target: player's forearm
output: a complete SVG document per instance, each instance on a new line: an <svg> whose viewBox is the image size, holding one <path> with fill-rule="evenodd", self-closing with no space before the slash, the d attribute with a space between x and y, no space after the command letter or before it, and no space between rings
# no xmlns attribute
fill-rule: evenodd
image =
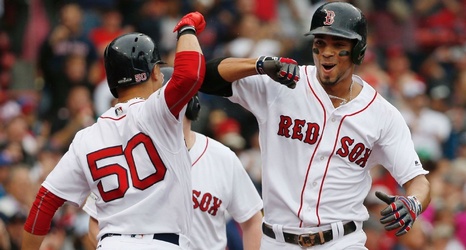
<svg viewBox="0 0 466 250"><path fill-rule="evenodd" d="M176 117L182 109L198 91L205 77L205 60L196 35L200 34L205 27L205 21L203 15L198 12L193 12L184 16L175 27L173 31L177 33L177 41L173 76L172 74L171 83L167 87L165 93L167 104L172 114Z"/></svg>
<svg viewBox="0 0 466 250"><path fill-rule="evenodd" d="M404 184L404 187L406 191L406 195L409 196L414 196L418 199L422 206L422 212L426 209L429 204L431 200L431 190L429 181L428 181L424 175L419 175L411 180Z"/></svg>
<svg viewBox="0 0 466 250"><path fill-rule="evenodd" d="M262 234L261 228L262 218L262 214L259 210L255 215L245 222L241 223L240 224L241 228L243 232L243 246L244 250L256 250L260 249L260 246Z"/></svg>
<svg viewBox="0 0 466 250"><path fill-rule="evenodd" d="M257 58L227 58L222 60L218 66L218 70L220 75L225 81L232 82L248 76L255 75L257 74L256 68L256 64Z"/></svg>
<svg viewBox="0 0 466 250"><path fill-rule="evenodd" d="M194 51L202 54L202 51L196 35L192 34L184 34L180 36L176 47L176 53L184 51Z"/></svg>
<svg viewBox="0 0 466 250"><path fill-rule="evenodd" d="M98 244L97 237L97 236L100 230L98 225L98 221L94 218L91 216L90 215L89 224L88 236L90 239L91 243L95 249L96 247L97 249L97 242Z"/></svg>
<svg viewBox="0 0 466 250"><path fill-rule="evenodd" d="M23 238L21 248L23 250L36 250L40 249L40 247L45 237L46 236L41 236L32 234L26 231L23 231Z"/></svg>

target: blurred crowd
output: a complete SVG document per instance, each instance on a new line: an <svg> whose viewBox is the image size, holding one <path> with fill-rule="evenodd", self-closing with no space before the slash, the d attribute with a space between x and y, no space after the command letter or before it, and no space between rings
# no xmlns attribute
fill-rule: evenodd
<svg viewBox="0 0 466 250"><path fill-rule="evenodd" d="M274 55L294 58L300 65L312 63L310 38L302 35L310 28L310 16L323 0L66 0L1 0L0 8L0 250L20 249L23 223L39 186L66 150L77 131L93 123L114 101L107 87L103 61L103 49L112 39L126 32L144 32L158 43L165 62L172 66L176 35L171 31L179 19L188 12L196 10L205 15L207 28L199 37L206 59L225 56L242 57L257 57L261 55ZM416 222L408 235L397 238L391 233L386 233L379 221L379 212L385 205L374 196L373 192L378 189L393 194L403 194L399 186L381 166L373 169L373 189L365 201L371 217L364 225L368 237L367 248L383 250L439 249L457 250L466 249L466 17L466 0L355 0L350 2L364 11L369 22L368 46L363 64L357 67L357 73L399 109L409 125L416 148L426 169L430 171L428 177L432 186L432 203ZM256 119L247 111L223 98L200 94L202 107L200 120L193 124L194 130L204 133L220 141L237 153L257 188L260 192L261 164ZM86 235L88 218L79 207L65 204L55 216L51 230L43 245L43 250L91 249ZM241 249L237 227L232 220L227 229L230 250Z"/></svg>

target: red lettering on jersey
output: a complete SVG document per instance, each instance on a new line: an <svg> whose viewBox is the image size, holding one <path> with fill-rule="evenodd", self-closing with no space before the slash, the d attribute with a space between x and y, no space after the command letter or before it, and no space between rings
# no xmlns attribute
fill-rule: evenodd
<svg viewBox="0 0 466 250"><path fill-rule="evenodd" d="M114 146L90 153L87 156L88 163L93 180L98 182L97 186L101 196L104 201L107 202L118 199L123 197L129 188L129 182L128 178L127 173L124 167L118 164L110 164L99 168L97 162L102 159L123 155L123 150L122 146ZM111 190L105 191L102 182L99 180L110 175L115 175L118 181L119 186Z"/></svg>
<svg viewBox="0 0 466 250"><path fill-rule="evenodd" d="M97 182L97 186L102 199L107 202L122 198L130 187L130 180L133 187L140 190L144 190L159 182L164 180L167 169L160 157L155 146L149 136L142 133L139 133L129 140L125 148L119 145L103 149L92 152L87 155L87 160L93 180ZM142 179L139 179L136 163L134 162L133 150L140 145L144 146L146 152L154 168L154 173ZM118 157L123 155L129 169L129 178L126 168L118 163L113 163L101 166L99 163L103 159L115 157ZM101 179L115 174L119 186L110 190L104 188ZM150 167L145 164L144 168Z"/></svg>
<svg viewBox="0 0 466 250"><path fill-rule="evenodd" d="M362 143L356 143L351 149L351 147L354 143L354 139L350 139L352 138L346 136L346 137L341 138L340 142L342 147L337 150L336 154L342 157L348 157L349 162L353 162L363 168L364 168L370 155L372 151L371 149L364 147L366 146ZM363 155L362 157L360 156Z"/></svg>
<svg viewBox="0 0 466 250"><path fill-rule="evenodd" d="M357 164L363 168L365 167L368 159L372 151L371 149L367 148L365 148L365 152L363 157L355 161L356 165Z"/></svg>
<svg viewBox="0 0 466 250"><path fill-rule="evenodd" d="M346 157L348 156L350 152L349 147L350 146L354 143L354 140L348 137L344 137L342 138L341 139L341 147L336 153L336 154L341 156L342 157Z"/></svg>
<svg viewBox="0 0 466 250"><path fill-rule="evenodd" d="M320 128L319 124L306 122L306 120L296 119L292 120L290 117L281 115L280 118L278 133L278 135L283 136L287 138L296 139L312 145L316 143L319 135Z"/></svg>
<svg viewBox="0 0 466 250"><path fill-rule="evenodd" d="M199 203L198 198L200 197L201 193L200 191L194 190L193 191L192 199L193 201L193 209L194 209L198 208L200 204Z"/></svg>
<svg viewBox="0 0 466 250"><path fill-rule="evenodd" d="M212 199L212 195L209 193L205 193L207 194L204 194L200 203L200 207L199 207L203 212L207 211L210 206L210 203Z"/></svg>
<svg viewBox="0 0 466 250"><path fill-rule="evenodd" d="M206 212L213 216L216 216L219 209L222 203L222 200L214 196L210 193L204 193L203 195L201 191L193 190L193 194L192 198L193 202L193 208L201 210L202 212Z"/></svg>
<svg viewBox="0 0 466 250"><path fill-rule="evenodd" d="M208 213L214 216L216 216L217 212L219 208L222 203L222 200L221 200L216 197L214 197L213 203L210 209L209 209Z"/></svg>
<svg viewBox="0 0 466 250"><path fill-rule="evenodd" d="M312 145L316 143L319 136L319 125L316 123L307 123L306 138L305 136L304 142L305 142Z"/></svg>
<svg viewBox="0 0 466 250"><path fill-rule="evenodd" d="M164 179L167 169L160 167L155 169L155 172L142 179L140 179L138 174L136 165L132 151L140 145L144 147L151 162L153 166L162 166L164 165L159 154L155 146L152 142L151 138L144 134L140 133L140 134L135 135L132 139L128 141L126 148L124 150L124 154L128 164L131 175L132 182L134 187L141 190L144 190L156 183Z"/></svg>
<svg viewBox="0 0 466 250"><path fill-rule="evenodd" d="M352 162L356 161L365 149L364 145L361 143L357 143L352 150L349 156L349 160Z"/></svg>
<svg viewBox="0 0 466 250"><path fill-rule="evenodd" d="M280 117L280 121L279 126L278 135L283 136L284 136L287 138L291 137L290 136L289 129L290 128L292 124L292 120L290 117L281 115Z"/></svg>
<svg viewBox="0 0 466 250"><path fill-rule="evenodd" d="M295 119L294 121L293 132L292 139L296 139L301 140L303 139L303 133L302 135L301 131L305 123L305 121L303 120Z"/></svg>

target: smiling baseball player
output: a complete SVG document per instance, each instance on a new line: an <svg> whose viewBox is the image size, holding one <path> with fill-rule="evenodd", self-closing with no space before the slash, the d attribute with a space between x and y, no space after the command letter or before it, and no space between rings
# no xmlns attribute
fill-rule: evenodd
<svg viewBox="0 0 466 250"><path fill-rule="evenodd" d="M384 166L405 190L405 195L392 196L382 193L376 195L389 205L383 210L381 222L387 230L397 230L397 236L408 232L419 214L426 208L430 201L430 186L418 156L415 152L409 129L399 111L374 90L367 82L353 74L355 67L363 62L366 46L367 22L361 11L349 3L332 1L319 7L313 15L309 35L314 36L311 49L315 65L298 66L296 62L286 58L263 56L257 58L220 58L209 61L206 66L206 77L200 92L228 97L230 101L239 104L254 114L258 121L263 168L262 176L264 207L263 237L260 248L265 250L284 249L365 249L366 236L362 229L362 223L370 217L363 203L372 185L370 169L379 164Z"/></svg>

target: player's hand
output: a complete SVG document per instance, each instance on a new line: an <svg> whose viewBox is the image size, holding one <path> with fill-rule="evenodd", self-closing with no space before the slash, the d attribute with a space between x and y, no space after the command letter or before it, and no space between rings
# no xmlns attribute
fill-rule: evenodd
<svg viewBox="0 0 466 250"><path fill-rule="evenodd" d="M256 62L256 71L260 74L267 74L271 78L276 81L290 88L295 89L296 85L300 78L298 63L294 60L289 58L278 57L264 56L260 56Z"/></svg>
<svg viewBox="0 0 466 250"><path fill-rule="evenodd" d="M381 211L382 218L380 220L381 224L385 224L385 228L387 231L397 229L399 229L395 235L400 236L408 232L412 227L417 217L422 211L422 206L415 196L396 196L388 195L380 191L376 191L375 195L381 200L388 204L386 208Z"/></svg>
<svg viewBox="0 0 466 250"><path fill-rule="evenodd" d="M197 12L192 12L187 14L183 17L182 18L175 27L174 26L173 32L180 32L184 26L189 26L193 27L197 35L201 33L204 29L206 25L206 23L203 15L200 13L196 11Z"/></svg>

